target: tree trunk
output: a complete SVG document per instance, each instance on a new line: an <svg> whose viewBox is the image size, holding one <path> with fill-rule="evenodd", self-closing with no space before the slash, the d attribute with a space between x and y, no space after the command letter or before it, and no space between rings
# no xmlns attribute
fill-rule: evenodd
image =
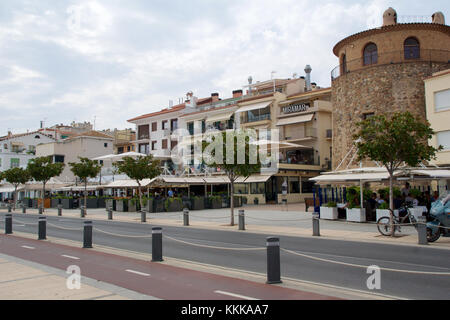
<svg viewBox="0 0 450 320"><path fill-rule="evenodd" d="M43 187L42 202L41 204L42 208L42 212L45 212L45 204L44 206L45 198L45 186L46 182L43 182Z"/></svg>
<svg viewBox="0 0 450 320"><path fill-rule="evenodd" d="M15 186L14 196L13 205L13 211L17 210L16 209L17 197L17 186Z"/></svg>
<svg viewBox="0 0 450 320"><path fill-rule="evenodd" d="M87 217L87 177L85 180L84 200L84 213Z"/></svg>
<svg viewBox="0 0 450 320"><path fill-rule="evenodd" d="M394 237L395 235L394 220L394 216L393 212L394 208L393 189L393 173L391 172L389 172L390 176L389 181L390 188L389 189L389 208L391 209L390 212L390 218L391 236Z"/></svg>
<svg viewBox="0 0 450 320"><path fill-rule="evenodd" d="M234 180L231 180L230 178L231 184L231 194L230 198L231 216L231 221L230 225L233 226L234 226Z"/></svg>
<svg viewBox="0 0 450 320"><path fill-rule="evenodd" d="M141 186L139 181L138 180L138 185L139 201L141 209L141 211L144 211L143 201L142 199Z"/></svg>

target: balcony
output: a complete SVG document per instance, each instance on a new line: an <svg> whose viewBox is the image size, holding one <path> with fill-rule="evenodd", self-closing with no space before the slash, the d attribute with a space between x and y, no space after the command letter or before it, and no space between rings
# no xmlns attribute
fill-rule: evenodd
<svg viewBox="0 0 450 320"><path fill-rule="evenodd" d="M450 60L450 51L444 50L440 50L420 49L420 52L417 52L417 57L410 55L411 51L397 51L384 53L380 54L375 57L375 63L366 65L363 57L348 61L344 64L342 64L333 69L331 73L331 79L333 81L345 74L361 70L367 68L399 63L422 62L429 62L427 63L435 62L448 63Z"/></svg>
<svg viewBox="0 0 450 320"><path fill-rule="evenodd" d="M305 127L307 128L300 129L295 131L295 133L291 134L290 136L286 136L281 140L289 141L293 141L308 140L317 138L317 129L315 128Z"/></svg>

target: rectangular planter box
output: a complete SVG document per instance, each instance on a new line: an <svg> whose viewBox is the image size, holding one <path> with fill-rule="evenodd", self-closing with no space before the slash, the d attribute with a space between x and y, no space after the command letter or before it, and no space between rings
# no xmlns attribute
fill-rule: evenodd
<svg viewBox="0 0 450 320"><path fill-rule="evenodd" d="M153 211L154 203L153 199L147 199L146 210L147 212L152 213Z"/></svg>
<svg viewBox="0 0 450 320"><path fill-rule="evenodd" d="M154 200L154 211L152 212L165 212L164 199L157 199L159 200Z"/></svg>
<svg viewBox="0 0 450 320"><path fill-rule="evenodd" d="M98 208L98 200L97 198L93 199L94 198L88 198L86 204L87 208L89 209ZM84 199L81 199L81 203L84 207Z"/></svg>
<svg viewBox="0 0 450 320"><path fill-rule="evenodd" d="M423 216L427 209L425 208L427 207L414 207L416 208L411 208L409 209L411 213L415 218L417 221L419 216Z"/></svg>
<svg viewBox="0 0 450 320"><path fill-rule="evenodd" d="M51 207L53 208L57 208L58 204L60 204L61 199L51 199Z"/></svg>
<svg viewBox="0 0 450 320"><path fill-rule="evenodd" d="M383 217L390 217L390 211L388 210L380 209L376 209L376 221ZM394 210L394 214L398 219L399 215L399 211L398 210Z"/></svg>
<svg viewBox="0 0 450 320"><path fill-rule="evenodd" d="M222 207L222 200L221 198L219 199L210 199L211 201L211 209L221 209Z"/></svg>
<svg viewBox="0 0 450 320"><path fill-rule="evenodd" d="M105 208L112 208L113 211L115 211L115 200L113 199L106 199L105 202Z"/></svg>
<svg viewBox="0 0 450 320"><path fill-rule="evenodd" d="M183 211L183 206L182 201L174 200L173 201L172 200L168 206L167 211L168 212L178 212ZM170 201L169 199L165 201Z"/></svg>
<svg viewBox="0 0 450 320"><path fill-rule="evenodd" d="M73 199L61 199L61 203L63 207L63 209L73 209L74 207L74 203Z"/></svg>
<svg viewBox="0 0 450 320"><path fill-rule="evenodd" d="M366 215L365 208L357 208L351 209L347 208L347 221L354 222L366 222Z"/></svg>
<svg viewBox="0 0 450 320"><path fill-rule="evenodd" d="M106 199L104 198L98 198L98 208L106 208Z"/></svg>
<svg viewBox="0 0 450 320"><path fill-rule="evenodd" d="M338 218L338 208L336 207L320 207L320 219L335 220L339 219Z"/></svg>
<svg viewBox="0 0 450 320"><path fill-rule="evenodd" d="M134 204L130 199L128 202L128 212L137 212L138 202L139 201L135 201Z"/></svg>
<svg viewBox="0 0 450 320"><path fill-rule="evenodd" d="M36 208L34 209L38 208L38 200L36 199L32 199L32 208Z"/></svg>
<svg viewBox="0 0 450 320"><path fill-rule="evenodd" d="M204 210L205 208L204 202L204 198L202 197L200 198L192 198L192 210Z"/></svg>
<svg viewBox="0 0 450 320"><path fill-rule="evenodd" d="M128 212L128 200L116 200L116 211L121 212Z"/></svg>

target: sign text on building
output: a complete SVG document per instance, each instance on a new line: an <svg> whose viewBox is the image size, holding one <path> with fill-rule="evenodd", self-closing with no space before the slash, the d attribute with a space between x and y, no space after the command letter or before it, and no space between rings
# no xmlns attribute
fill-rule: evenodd
<svg viewBox="0 0 450 320"><path fill-rule="evenodd" d="M291 113L302 112L306 111L310 108L310 104L308 103L298 103L300 104L295 104L287 106L282 108L282 112L285 114Z"/></svg>

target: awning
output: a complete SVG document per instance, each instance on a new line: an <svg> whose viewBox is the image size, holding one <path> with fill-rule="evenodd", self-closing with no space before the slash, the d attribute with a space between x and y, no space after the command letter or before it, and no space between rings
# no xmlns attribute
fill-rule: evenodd
<svg viewBox="0 0 450 320"><path fill-rule="evenodd" d="M134 180L119 180L112 182L105 186L105 188L137 188L138 186L137 182ZM140 181L141 185L141 187L145 187L147 186L156 180L158 178L153 178L155 179L142 179L144 180Z"/></svg>
<svg viewBox="0 0 450 320"><path fill-rule="evenodd" d="M357 182L364 181L371 182L380 181L384 180L389 179L389 175L386 171L386 173L366 173L344 174L326 174L308 179L317 183L327 183L348 182Z"/></svg>
<svg viewBox="0 0 450 320"><path fill-rule="evenodd" d="M208 117L207 116L206 123L211 123L223 121L229 120L234 113L235 112L227 112L229 113L224 113L220 114L212 115Z"/></svg>
<svg viewBox="0 0 450 320"><path fill-rule="evenodd" d="M440 179L450 179L450 170L412 170L411 173L415 175L421 175L426 176L431 178Z"/></svg>
<svg viewBox="0 0 450 320"><path fill-rule="evenodd" d="M277 126L287 125L297 123L302 123L312 121L314 114L306 114L308 115L304 115L286 118L281 119L277 122Z"/></svg>
<svg viewBox="0 0 450 320"><path fill-rule="evenodd" d="M229 184L230 182L231 181L227 178L229 177L204 177L203 180L208 184Z"/></svg>
<svg viewBox="0 0 450 320"><path fill-rule="evenodd" d="M0 187L0 193L12 193L16 190L15 189L13 186L3 186L5 187ZM20 191L24 189L24 187L18 187L17 191Z"/></svg>
<svg viewBox="0 0 450 320"><path fill-rule="evenodd" d="M85 190L84 186L79 185L77 186L62 187L60 188L54 189L54 191L83 191ZM102 188L106 186L104 185L94 185L96 186L89 185L91 186L87 186L86 190L89 191L94 191Z"/></svg>
<svg viewBox="0 0 450 320"><path fill-rule="evenodd" d="M268 180L269 180L271 176L269 175L253 175L249 177L245 180L245 183L264 183Z"/></svg>
<svg viewBox="0 0 450 320"><path fill-rule="evenodd" d="M267 107L271 104L272 104L272 101L268 101L270 102L264 102L250 105L242 107L235 112L237 113L249 111L266 108Z"/></svg>

